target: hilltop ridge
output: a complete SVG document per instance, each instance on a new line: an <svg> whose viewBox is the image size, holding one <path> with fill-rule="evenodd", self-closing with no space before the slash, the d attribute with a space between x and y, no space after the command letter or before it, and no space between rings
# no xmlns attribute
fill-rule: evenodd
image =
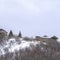
<svg viewBox="0 0 60 60"><path fill-rule="evenodd" d="M37 36L34 37L36 38L31 38L26 36L24 37L23 37L21 32L20 31L18 35L15 35L12 31L11 29L9 33L3 29L0 29L0 40L6 39L7 40L14 37L15 38L22 38L26 40L31 40L31 39L35 40L39 40L43 41L46 40L47 42L47 39L53 40L57 40L59 38L55 36L50 37L50 38L45 35L43 37Z"/></svg>

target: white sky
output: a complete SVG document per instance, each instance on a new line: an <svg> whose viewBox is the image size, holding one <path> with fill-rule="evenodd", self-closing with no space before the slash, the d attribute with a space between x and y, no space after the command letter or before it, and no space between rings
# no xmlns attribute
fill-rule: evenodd
<svg viewBox="0 0 60 60"><path fill-rule="evenodd" d="M12 29L14 33L18 34L19 30L21 30L22 34L25 35L30 36L40 35L44 36L42 35L46 35L50 36L55 35L60 37L60 32L59 34L60 30L60 0L0 0L0 28L3 28L7 30L8 31Z"/></svg>

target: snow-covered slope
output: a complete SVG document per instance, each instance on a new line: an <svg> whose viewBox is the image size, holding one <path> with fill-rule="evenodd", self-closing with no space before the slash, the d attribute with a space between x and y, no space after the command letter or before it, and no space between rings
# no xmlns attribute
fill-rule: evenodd
<svg viewBox="0 0 60 60"><path fill-rule="evenodd" d="M9 39L9 40L4 43L6 44L0 45L0 55L4 55L8 52L13 53L11 52L19 51L21 49L25 50L27 48L32 49L31 45L36 46L37 44L41 44L40 43L39 41L27 41L22 39L22 38L18 40L14 39L16 38L13 38Z"/></svg>
<svg viewBox="0 0 60 60"><path fill-rule="evenodd" d="M58 44L59 40L55 41L57 40L52 40L54 41L47 39L50 41L47 42L43 41L43 42L39 40L40 41L34 40L27 40L29 41L22 39L24 38L17 38L19 39L13 38L9 38L11 39L6 40L3 42L2 43L1 45L0 43L0 60L50 60L48 59L53 60L60 60L60 44L59 42Z"/></svg>

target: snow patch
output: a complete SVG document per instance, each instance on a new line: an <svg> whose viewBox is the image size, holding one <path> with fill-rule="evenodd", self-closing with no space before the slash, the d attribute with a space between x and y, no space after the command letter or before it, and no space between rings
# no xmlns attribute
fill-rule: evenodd
<svg viewBox="0 0 60 60"><path fill-rule="evenodd" d="M45 45L47 45L47 43L45 42L42 43Z"/></svg>
<svg viewBox="0 0 60 60"><path fill-rule="evenodd" d="M14 38L12 38L8 40L5 45L1 46L0 47L0 55L3 55L7 53L7 52L11 52L9 53L13 52L18 51L22 49L26 50L24 49L28 48L31 48L31 44L35 46L41 42L35 41L28 41L21 39L22 40L18 39L20 40L18 41ZM19 42L20 41L20 44Z"/></svg>
<svg viewBox="0 0 60 60"><path fill-rule="evenodd" d="M58 40L56 41L60 43L60 39L56 39Z"/></svg>

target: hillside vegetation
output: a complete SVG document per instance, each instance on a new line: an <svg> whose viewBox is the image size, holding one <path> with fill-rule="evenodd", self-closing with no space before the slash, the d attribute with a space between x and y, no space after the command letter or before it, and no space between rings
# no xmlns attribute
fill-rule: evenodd
<svg viewBox="0 0 60 60"><path fill-rule="evenodd" d="M0 60L60 60L60 43L59 39L55 36L49 38L45 35L44 37L36 36L35 38L25 37L22 36L21 32L19 32L18 36L13 34L13 33L11 30L9 34L4 30L2 28L0 31Z"/></svg>

